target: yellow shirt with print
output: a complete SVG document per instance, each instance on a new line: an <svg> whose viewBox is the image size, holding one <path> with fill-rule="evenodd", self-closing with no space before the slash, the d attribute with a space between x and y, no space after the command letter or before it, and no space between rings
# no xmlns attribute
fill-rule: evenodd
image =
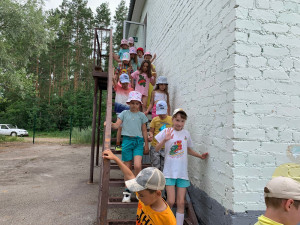
<svg viewBox="0 0 300 225"><path fill-rule="evenodd" d="M166 202L165 203L167 207L164 211L160 212L154 210L149 206L144 205L141 201L139 201L137 210L136 221L136 225L176 225L176 219L173 213L170 208Z"/></svg>
<svg viewBox="0 0 300 225"><path fill-rule="evenodd" d="M172 127L173 123L172 122L172 118L171 116L167 116L166 118L162 120L158 116L153 118L150 124L150 128L154 128L153 140L152 140L151 144L154 148L155 147L157 143L157 139L156 141L155 137L159 132L165 128L167 128Z"/></svg>
<svg viewBox="0 0 300 225"><path fill-rule="evenodd" d="M259 218L258 216L258 222L254 224L257 225L283 225L283 224L276 222L268 218L263 215L262 214Z"/></svg>

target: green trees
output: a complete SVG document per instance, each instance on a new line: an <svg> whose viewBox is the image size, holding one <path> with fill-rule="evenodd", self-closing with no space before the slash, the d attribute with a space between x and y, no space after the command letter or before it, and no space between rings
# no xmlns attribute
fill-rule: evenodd
<svg viewBox="0 0 300 225"><path fill-rule="evenodd" d="M0 0L0 119L1 123L12 123L27 129L32 129L35 116L38 130L61 130L68 129L70 119L72 115L73 126L84 128L91 125L92 121L93 97L92 57L94 33L94 27L110 28L111 24L111 15L108 2L100 4L94 17L92 10L87 7L87 0L63 0L60 7L44 13L41 8L42 0ZM127 8L122 0L119 6L115 17L118 33L122 34L122 28Z"/></svg>
<svg viewBox="0 0 300 225"><path fill-rule="evenodd" d="M113 22L115 23L116 27L114 34L114 38L113 40L115 48L115 50L119 51L119 46L123 36L123 25L124 19L125 21L127 17L128 7L126 7L125 2L124 0L121 0L119 4L116 9Z"/></svg>

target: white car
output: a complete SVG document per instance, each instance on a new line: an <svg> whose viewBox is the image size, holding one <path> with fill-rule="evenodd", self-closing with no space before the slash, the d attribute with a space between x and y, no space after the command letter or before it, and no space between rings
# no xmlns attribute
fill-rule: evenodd
<svg viewBox="0 0 300 225"><path fill-rule="evenodd" d="M17 127L10 124L0 124L0 135L17 136L28 136L28 132L26 130L17 128Z"/></svg>

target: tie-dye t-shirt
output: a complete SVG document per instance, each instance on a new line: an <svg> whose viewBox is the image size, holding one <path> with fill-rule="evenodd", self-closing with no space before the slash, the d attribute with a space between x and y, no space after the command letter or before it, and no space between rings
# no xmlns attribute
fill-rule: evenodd
<svg viewBox="0 0 300 225"><path fill-rule="evenodd" d="M129 87L128 89L124 89L118 84L114 86L114 89L116 93L115 102L115 112L118 114L122 112L124 110L129 110L129 106L126 102L128 98L129 92L134 91L133 88Z"/></svg>

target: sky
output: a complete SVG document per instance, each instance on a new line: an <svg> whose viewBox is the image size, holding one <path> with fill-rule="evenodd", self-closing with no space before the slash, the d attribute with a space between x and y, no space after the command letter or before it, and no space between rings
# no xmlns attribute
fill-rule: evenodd
<svg viewBox="0 0 300 225"><path fill-rule="evenodd" d="M96 12L96 8L102 3L104 2L108 2L109 3L109 7L111 11L111 18L112 20L115 13L115 10L118 5L120 2L120 0L88 0L88 4L87 6L91 8L91 9L94 13ZM44 0L45 2L45 10L47 10L59 7L59 6L62 2L62 0ZM129 9L130 0L125 0L126 4L126 5Z"/></svg>

